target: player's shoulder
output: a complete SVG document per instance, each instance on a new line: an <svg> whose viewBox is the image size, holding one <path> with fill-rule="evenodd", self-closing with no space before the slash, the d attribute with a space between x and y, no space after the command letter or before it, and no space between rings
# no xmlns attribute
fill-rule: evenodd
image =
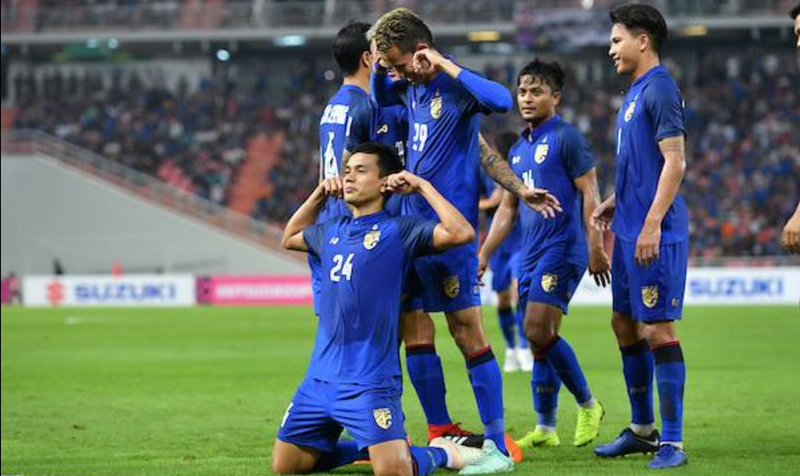
<svg viewBox="0 0 800 476"><path fill-rule="evenodd" d="M561 118L554 126L553 129L554 134L562 141L567 142L579 141L583 140L583 134L577 126Z"/></svg>
<svg viewBox="0 0 800 476"><path fill-rule="evenodd" d="M675 79L665 68L661 67L649 77L643 88L643 96L648 97L660 96L668 94L680 93L679 87Z"/></svg>

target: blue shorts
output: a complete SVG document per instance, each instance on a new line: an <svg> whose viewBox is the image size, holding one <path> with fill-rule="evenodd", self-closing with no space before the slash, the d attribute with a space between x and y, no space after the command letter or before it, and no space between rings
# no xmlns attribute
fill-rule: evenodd
<svg viewBox="0 0 800 476"><path fill-rule="evenodd" d="M545 255L537 261L531 270L521 270L519 280L519 307L526 309L528 303L533 302L551 305L561 309L564 314L568 314L568 305L586 270L586 266L568 262L561 253L554 253Z"/></svg>
<svg viewBox="0 0 800 476"><path fill-rule="evenodd" d="M401 404L402 387L400 381L386 386L371 387L355 384L345 384L326 382L307 377L299 386L283 417L277 438L284 442L328 452L333 451L343 429L347 429L353 437L361 450L373 445L394 440L405 440L404 419Z"/></svg>
<svg viewBox="0 0 800 476"><path fill-rule="evenodd" d="M688 240L667 244L660 244L659 259L648 267L641 267L635 260L635 243L616 238L612 260L612 279L613 311L630 316L636 321L652 322L681 319L688 263Z"/></svg>
<svg viewBox="0 0 800 476"><path fill-rule="evenodd" d="M440 254L426 256L418 258L413 262L418 282L415 291L408 293L413 297L420 296L422 308L427 312L452 312L481 305L480 288L477 273L478 260L476 247L478 243L474 242L447 251ZM413 310L408 307L404 306L404 310ZM413 287L407 286L408 291ZM411 302L421 303L417 300Z"/></svg>
<svg viewBox="0 0 800 476"><path fill-rule="evenodd" d="M501 247L497 252L492 255L489 261L489 266L492 272L492 290L496 292L500 292L508 290L512 283L513 278L517 275L516 265L518 258L518 252L510 249L504 249Z"/></svg>

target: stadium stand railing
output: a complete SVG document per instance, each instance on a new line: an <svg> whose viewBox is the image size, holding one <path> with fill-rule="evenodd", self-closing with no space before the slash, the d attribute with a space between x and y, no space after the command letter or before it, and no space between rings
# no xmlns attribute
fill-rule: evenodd
<svg viewBox="0 0 800 476"><path fill-rule="evenodd" d="M280 245L282 232L278 227L259 221L135 170L41 131L28 129L3 131L0 140L0 150L4 154L22 155L29 154L37 154L52 158L126 190L148 201L201 221L212 227L234 234L256 244L299 260L301 256L286 252Z"/></svg>

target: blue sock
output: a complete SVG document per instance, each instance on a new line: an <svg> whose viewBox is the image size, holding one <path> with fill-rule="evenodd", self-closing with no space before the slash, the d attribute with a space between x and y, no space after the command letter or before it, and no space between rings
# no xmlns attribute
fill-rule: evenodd
<svg viewBox="0 0 800 476"><path fill-rule="evenodd" d="M337 442L336 447L333 452L323 452L320 456L314 468L313 472L327 472L338 467L350 464L360 459L369 459L369 454L367 450L359 451L356 441L340 441Z"/></svg>
<svg viewBox="0 0 800 476"><path fill-rule="evenodd" d="M561 380L556 372L546 359L542 356L535 356L531 382L534 409L537 414L537 424L552 427L556 427L556 420L558 401L558 395L561 385Z"/></svg>
<svg viewBox="0 0 800 476"><path fill-rule="evenodd" d="M515 348L515 316L512 308L502 309L498 308L499 323L506 346L507 349L511 349Z"/></svg>
<svg viewBox="0 0 800 476"><path fill-rule="evenodd" d="M566 340L558 336L555 341L545 350L542 353L550 364L555 370L564 384L574 396L578 404L584 403L590 400L592 397L588 384L581 369L576 356L573 350Z"/></svg>
<svg viewBox="0 0 800 476"><path fill-rule="evenodd" d="M441 362L436 353L433 345L423 345L419 346L406 347L406 360L408 373L419 399L427 420L428 424L443 425L451 423L445 399L446 390Z"/></svg>
<svg viewBox="0 0 800 476"><path fill-rule="evenodd" d="M502 378L498 364L490 347L485 348L468 357L466 362L470 379L476 399L481 420L484 425L484 436L494 441L500 451L508 455L505 443L505 438L503 412L503 395Z"/></svg>
<svg viewBox="0 0 800 476"><path fill-rule="evenodd" d="M684 389L686 373L685 364L680 343L676 342L658 347L652 350L655 362L655 373L660 403L660 410L662 422L662 431L661 440L667 442L682 442L682 420Z"/></svg>
<svg viewBox="0 0 800 476"><path fill-rule="evenodd" d="M412 446L409 448L412 458L415 476L425 476L431 473L437 468L446 466L448 456L445 450L441 448L429 447L420 447Z"/></svg>
<svg viewBox="0 0 800 476"><path fill-rule="evenodd" d="M635 424L648 425L654 423L653 394L654 357L646 341L643 340L630 346L620 347L623 363L623 370L630 402L632 415L631 423Z"/></svg>
<svg viewBox="0 0 800 476"><path fill-rule="evenodd" d="M524 325L525 311L524 306L518 306L516 310L515 316L519 338L519 347L525 349L529 348L529 343L526 334Z"/></svg>

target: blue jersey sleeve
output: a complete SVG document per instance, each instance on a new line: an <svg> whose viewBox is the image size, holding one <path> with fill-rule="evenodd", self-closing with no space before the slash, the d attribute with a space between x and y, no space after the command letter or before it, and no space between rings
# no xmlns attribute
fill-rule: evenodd
<svg viewBox="0 0 800 476"><path fill-rule="evenodd" d="M510 93L507 88L500 84L485 78L469 70L463 69L458 75L456 79L469 92L474 104L480 111L485 113L494 112L507 112L513 105L513 100ZM465 106L464 110L470 109Z"/></svg>
<svg viewBox="0 0 800 476"><path fill-rule="evenodd" d="M321 256L322 251L325 240L325 234L328 222L325 222L309 226L303 230L303 238L308 248L310 254Z"/></svg>
<svg viewBox="0 0 800 476"><path fill-rule="evenodd" d="M433 235L434 229L438 223L434 221L424 220L417 217L408 216L396 217L397 224L402 238L404 247L412 257L435 253L433 246Z"/></svg>
<svg viewBox="0 0 800 476"><path fill-rule="evenodd" d="M351 122L348 131L345 150L352 151L359 145L370 141L371 115L371 108L368 102L363 102L357 106L351 113Z"/></svg>
<svg viewBox="0 0 800 476"><path fill-rule="evenodd" d="M405 79L394 81L384 72L377 72L373 69L370 78L370 87L371 95L378 106L385 107L404 104L404 97L402 93L405 89L407 85L407 81Z"/></svg>
<svg viewBox="0 0 800 476"><path fill-rule="evenodd" d="M683 100L677 87L670 79L655 80L647 86L643 94L645 109L653 125L656 143L665 138L685 135L683 108Z"/></svg>
<svg viewBox="0 0 800 476"><path fill-rule="evenodd" d="M595 167L595 161L591 151L583 136L577 128L571 125L563 129L562 138L562 151L565 168L571 180L574 180L582 176Z"/></svg>

